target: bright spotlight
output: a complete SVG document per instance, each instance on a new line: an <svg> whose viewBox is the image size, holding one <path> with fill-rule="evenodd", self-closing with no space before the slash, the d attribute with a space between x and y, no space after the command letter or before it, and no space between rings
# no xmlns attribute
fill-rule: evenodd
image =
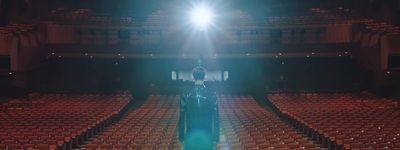
<svg viewBox="0 0 400 150"><path fill-rule="evenodd" d="M213 22L214 16L213 12L210 8L205 5L199 5L201 6L194 7L191 12L190 15L191 23L197 28L203 30L208 28Z"/></svg>

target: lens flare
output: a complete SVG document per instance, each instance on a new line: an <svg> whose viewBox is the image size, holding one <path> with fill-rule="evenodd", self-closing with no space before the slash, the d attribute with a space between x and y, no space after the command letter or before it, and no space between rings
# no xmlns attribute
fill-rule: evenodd
<svg viewBox="0 0 400 150"><path fill-rule="evenodd" d="M191 12L190 15L191 22L196 28L201 29L203 30L208 28L211 24L212 25L214 18L214 14L211 8L206 5L200 5L195 7L194 7Z"/></svg>

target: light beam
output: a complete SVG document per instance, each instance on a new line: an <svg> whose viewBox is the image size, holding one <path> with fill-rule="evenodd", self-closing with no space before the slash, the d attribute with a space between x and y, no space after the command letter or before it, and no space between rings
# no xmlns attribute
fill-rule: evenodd
<svg viewBox="0 0 400 150"><path fill-rule="evenodd" d="M206 5L198 5L193 8L190 13L190 19L193 26L198 29L203 30L205 30L210 27L209 26L213 24L214 18L214 14L211 8Z"/></svg>

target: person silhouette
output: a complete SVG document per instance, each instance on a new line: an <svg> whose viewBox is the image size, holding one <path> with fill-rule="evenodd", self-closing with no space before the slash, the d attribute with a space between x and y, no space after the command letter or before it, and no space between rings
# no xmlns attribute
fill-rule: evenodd
<svg viewBox="0 0 400 150"><path fill-rule="evenodd" d="M192 73L194 81L194 85L183 93L180 98L180 106L178 127L178 131L179 141L185 146L183 146L185 150L212 150L216 145L219 141L219 119L218 104L216 94L207 88L204 83L205 79L206 71L203 67L199 66L192 70Z"/></svg>

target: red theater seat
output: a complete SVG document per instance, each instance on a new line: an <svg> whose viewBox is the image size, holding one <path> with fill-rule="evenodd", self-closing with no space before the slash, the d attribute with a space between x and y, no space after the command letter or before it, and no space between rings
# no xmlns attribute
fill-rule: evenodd
<svg viewBox="0 0 400 150"><path fill-rule="evenodd" d="M226 136L226 147L234 149L257 149L261 148L278 149L305 148L319 148L317 146L302 136L302 133L297 132L290 126L272 113L259 106L251 97L245 96L241 97L231 96L219 96L222 134ZM98 136L91 143L86 145L84 149L96 149L94 148L106 149L181 149L181 146L177 140L177 131L178 103L179 97L173 96L151 95L142 106L129 112L124 118L107 129L107 131L103 132ZM225 147L220 145L218 147Z"/></svg>
<svg viewBox="0 0 400 150"><path fill-rule="evenodd" d="M108 128L106 132L102 132L91 144L94 144L102 146L105 142L109 145L113 146L113 149L160 149L169 147L173 146L175 142L176 132L176 119L172 120L175 114L173 110L177 110L177 97L173 96L151 96L140 108L133 110L125 117L117 123L112 126ZM162 122L156 121L161 119L163 118L168 122ZM168 128L168 130L160 130L157 128ZM168 136L172 136L171 140ZM167 133L173 133L171 135ZM162 140L164 143L161 142L161 138Z"/></svg>
<svg viewBox="0 0 400 150"><path fill-rule="evenodd" d="M35 148L35 144L27 144L29 143L25 144L22 145L24 149L31 149Z"/></svg>
<svg viewBox="0 0 400 150"><path fill-rule="evenodd" d="M0 126L0 142L7 147L13 146L16 149L18 143L20 148L51 149L68 149L75 147L90 136L88 132L94 129L98 131L111 122L110 120L122 110L129 102L131 98L130 94L126 93L119 93L112 95L89 94L75 95L71 96L67 94L42 94L33 98L25 99L15 99L3 104L2 105L9 109L0 112L0 117L9 114L4 126Z"/></svg>
<svg viewBox="0 0 400 150"><path fill-rule="evenodd" d="M38 144L37 147L39 150L46 150L50 149L50 146L47 144Z"/></svg>
<svg viewBox="0 0 400 150"><path fill-rule="evenodd" d="M389 99L366 94L322 94L312 93L290 94L281 93L279 94L272 94L268 95L268 99L276 106L278 110L284 114L289 118L293 119L295 126L307 133L311 137L322 143L326 147L339 149L341 147L345 149L357 149L370 148L374 149L378 148L389 149L395 147L394 143L398 142L400 134L398 117L400 113L395 110L392 101ZM332 141L334 145L330 144Z"/></svg>
<svg viewBox="0 0 400 150"><path fill-rule="evenodd" d="M9 144L8 147L8 149L12 149L15 150L13 149L18 150L22 150L23 149L22 145L18 144Z"/></svg>
<svg viewBox="0 0 400 150"><path fill-rule="evenodd" d="M235 131L239 131L235 137L235 132L231 133L232 132L226 133L230 135L227 138L230 147L238 147L238 149L243 149L242 146L249 148L284 149L297 148L301 148L303 145L310 148L314 148L317 147L308 140L301 138L301 133L293 132L295 130L287 124L282 121L277 117L273 114L261 107L250 97L240 97L220 96L219 98L220 106L224 108L221 113L221 117L222 116L228 117L225 124L231 124L234 126L225 129L229 131L233 129ZM239 145L237 144L238 142L243 144ZM235 140L239 137L239 141ZM235 110L235 112L231 111Z"/></svg>

